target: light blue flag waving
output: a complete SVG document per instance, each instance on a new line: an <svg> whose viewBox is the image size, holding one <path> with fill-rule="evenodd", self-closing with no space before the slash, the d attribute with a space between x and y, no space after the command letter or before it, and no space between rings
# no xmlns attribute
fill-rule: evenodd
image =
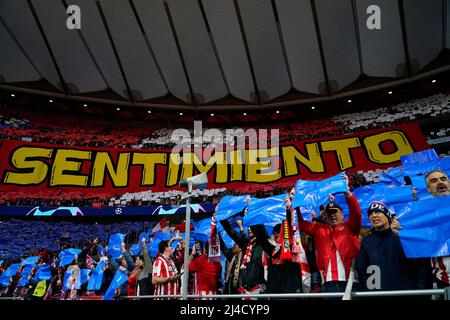
<svg viewBox="0 0 450 320"><path fill-rule="evenodd" d="M65 249L61 251L58 257L60 260L59 266L63 267L72 263L82 251L81 249L71 248L69 249Z"/></svg>
<svg viewBox="0 0 450 320"><path fill-rule="evenodd" d="M40 258L39 256L34 256L32 257L28 257L23 260L20 265L22 266L27 265L35 265Z"/></svg>
<svg viewBox="0 0 450 320"><path fill-rule="evenodd" d="M115 259L119 259L122 254L121 244L123 243L126 235L121 233L115 233L110 236L108 246L108 252L106 252L114 258Z"/></svg>
<svg viewBox="0 0 450 320"><path fill-rule="evenodd" d="M92 291L99 290L100 290L102 283L104 271L103 268L105 266L106 262L105 260L100 260L96 267L92 273L91 276L89 280L87 289Z"/></svg>
<svg viewBox="0 0 450 320"><path fill-rule="evenodd" d="M247 207L248 203L249 197L248 195L236 196L232 196L228 195L224 196L218 204L218 209L215 215L216 221L220 221L228 218L243 211Z"/></svg>
<svg viewBox="0 0 450 320"><path fill-rule="evenodd" d="M11 277L6 275L4 273L0 275L0 286L5 287L7 287L10 283Z"/></svg>
<svg viewBox="0 0 450 320"><path fill-rule="evenodd" d="M439 158L435 150L433 149L428 149L426 150L406 155L401 156L400 159L402 163L402 165L410 165L421 164L425 163L439 160Z"/></svg>
<svg viewBox="0 0 450 320"><path fill-rule="evenodd" d="M330 178L320 181L298 180L295 187L296 192L294 196L293 204L294 208L306 206L310 206L317 207L323 204L327 201L329 195L348 191L348 186L345 180L340 173Z"/></svg>
<svg viewBox="0 0 450 320"><path fill-rule="evenodd" d="M38 282L51 279L51 273L50 266L46 265L40 265L42 266L38 266L37 269L36 273L35 278Z"/></svg>
<svg viewBox="0 0 450 320"><path fill-rule="evenodd" d="M284 221L286 217L286 208L285 201L287 194L282 194L280 195L274 196L266 198L258 199L253 198L249 206L248 211L244 218L243 222L245 227L260 224L274 226Z"/></svg>
<svg viewBox="0 0 450 320"><path fill-rule="evenodd" d="M71 270L67 270L64 274L63 281L63 290L67 291L71 286L72 282L72 278L71 277L73 273L73 269L69 269Z"/></svg>
<svg viewBox="0 0 450 320"><path fill-rule="evenodd" d="M405 254L409 258L422 258L450 256L450 208L448 204L450 200L450 196L443 196L441 197L415 201L399 205L394 205L393 208L402 227L399 231L400 238Z"/></svg>
<svg viewBox="0 0 450 320"><path fill-rule="evenodd" d="M127 275L123 272L120 270L118 268L113 279L109 287L105 293L104 297L103 295L103 300L111 300L114 298L114 294L117 288L118 288L124 283L125 283L128 279Z"/></svg>
<svg viewBox="0 0 450 320"><path fill-rule="evenodd" d="M11 264L7 270L2 274L2 276L6 276L11 277L15 275L19 269L20 268L20 264Z"/></svg>
<svg viewBox="0 0 450 320"><path fill-rule="evenodd" d="M141 251L141 249L139 245L137 244L133 244L130 249L130 252L135 256L139 255Z"/></svg>
<svg viewBox="0 0 450 320"><path fill-rule="evenodd" d="M80 271L77 278L75 279L75 283L74 288L76 289L80 289L82 285L86 283L90 274L93 271L90 269L80 269Z"/></svg>

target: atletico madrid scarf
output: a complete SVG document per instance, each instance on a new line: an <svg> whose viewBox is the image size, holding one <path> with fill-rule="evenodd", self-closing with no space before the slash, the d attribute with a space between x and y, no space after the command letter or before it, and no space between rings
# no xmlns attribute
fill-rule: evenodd
<svg viewBox="0 0 450 320"><path fill-rule="evenodd" d="M220 248L220 241L218 235L218 233L215 220L215 212L212 216L211 221L211 228L210 235L208 243L208 258L209 262L220 262L221 253Z"/></svg>
<svg viewBox="0 0 450 320"><path fill-rule="evenodd" d="M248 244L243 258L242 261L241 269L245 269L247 264L251 259L252 253L253 253L253 249L256 239L254 236L249 242Z"/></svg>

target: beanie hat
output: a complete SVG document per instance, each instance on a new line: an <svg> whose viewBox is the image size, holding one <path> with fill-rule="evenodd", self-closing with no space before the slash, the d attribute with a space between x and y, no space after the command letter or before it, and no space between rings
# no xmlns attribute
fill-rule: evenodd
<svg viewBox="0 0 450 320"><path fill-rule="evenodd" d="M381 202L375 201L371 203L367 212L369 216L371 212L379 212L383 213L388 219L390 223L391 221L392 216L390 211L387 206L383 203Z"/></svg>

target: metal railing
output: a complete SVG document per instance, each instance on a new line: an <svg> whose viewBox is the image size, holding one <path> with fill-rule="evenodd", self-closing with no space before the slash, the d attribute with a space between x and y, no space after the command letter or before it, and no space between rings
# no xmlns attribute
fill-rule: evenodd
<svg viewBox="0 0 450 320"><path fill-rule="evenodd" d="M283 299L290 298L312 299L325 298L343 298L345 292L341 292L337 293L294 293L272 294L225 294L203 295L187 295L188 299L235 299L256 298L262 299L267 298L279 298ZM414 290L382 291L362 292L351 292L351 297L383 297L406 296L430 296L435 295L444 296L444 299L450 300L450 287L444 289ZM143 296L123 296L122 299L153 299L182 298L182 295L147 295Z"/></svg>
<svg viewBox="0 0 450 320"><path fill-rule="evenodd" d="M345 292L341 292L337 293L294 293L272 294L225 294L203 295L188 295L186 299L244 299L248 298L265 299L310 299L333 298L343 298ZM382 291L362 292L352 292L351 296L356 298L379 297L395 297L402 296L406 297L417 296L432 296L434 295L443 296L445 300L450 300L450 287L443 289L415 290ZM132 296L122 296L121 299L131 299L135 300L146 299L182 299L183 295L154 295ZM25 300L21 297L0 297L0 300Z"/></svg>

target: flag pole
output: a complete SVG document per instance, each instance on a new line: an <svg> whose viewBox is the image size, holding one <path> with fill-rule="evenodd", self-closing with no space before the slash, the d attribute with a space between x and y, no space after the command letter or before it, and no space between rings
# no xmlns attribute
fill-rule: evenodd
<svg viewBox="0 0 450 320"><path fill-rule="evenodd" d="M184 263L184 270L183 279L182 294L183 300L187 300L188 290L189 268L189 255L190 233L190 214L191 208L190 199L192 191L192 181L188 181L188 195L186 203L186 210L185 233L185 240Z"/></svg>

